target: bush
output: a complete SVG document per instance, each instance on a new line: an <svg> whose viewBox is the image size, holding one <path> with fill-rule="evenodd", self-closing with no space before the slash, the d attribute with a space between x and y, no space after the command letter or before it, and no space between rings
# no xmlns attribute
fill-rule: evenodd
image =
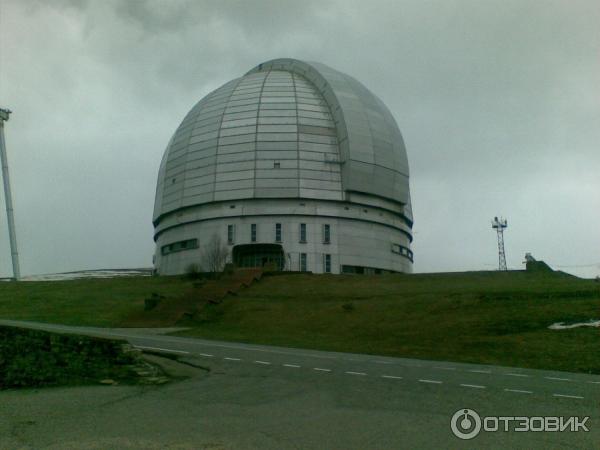
<svg viewBox="0 0 600 450"><path fill-rule="evenodd" d="M144 302L144 310L147 311L154 309L165 297L156 293L152 293L150 297L145 299Z"/></svg>
<svg viewBox="0 0 600 450"><path fill-rule="evenodd" d="M185 273L188 278L192 279L196 279L201 277L201 269L199 265L195 263L189 263L185 268Z"/></svg>
<svg viewBox="0 0 600 450"><path fill-rule="evenodd" d="M354 307L353 303L348 302L343 304L342 305L343 310L347 312L350 312L355 310L355 305Z"/></svg>
<svg viewBox="0 0 600 450"><path fill-rule="evenodd" d="M58 334L37 330L20 329L9 327L0 327L0 390L11 388L67 385L94 384L103 379L111 379L125 381L136 378L131 366L137 362L133 355L123 351L124 342L120 341L74 335Z"/></svg>
<svg viewBox="0 0 600 450"><path fill-rule="evenodd" d="M234 272L234 267L233 263L226 263L224 267L223 272L228 275L232 275Z"/></svg>

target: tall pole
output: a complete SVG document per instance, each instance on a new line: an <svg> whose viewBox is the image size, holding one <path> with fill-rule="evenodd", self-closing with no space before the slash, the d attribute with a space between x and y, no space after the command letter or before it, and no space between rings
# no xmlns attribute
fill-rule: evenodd
<svg viewBox="0 0 600 450"><path fill-rule="evenodd" d="M0 109L0 155L4 188L9 235L13 272L14 280L20 280L20 273L14 217L8 165L4 135L4 122L8 120L11 111L6 109Z"/></svg>

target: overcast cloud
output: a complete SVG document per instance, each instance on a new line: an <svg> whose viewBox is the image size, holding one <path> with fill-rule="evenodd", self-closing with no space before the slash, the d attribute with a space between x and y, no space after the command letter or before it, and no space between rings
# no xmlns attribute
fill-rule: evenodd
<svg viewBox="0 0 600 450"><path fill-rule="evenodd" d="M44 1L0 0L0 106L14 111L5 129L10 164L22 273L31 274L95 268L151 267L153 248L151 219L157 171L166 143L188 110L207 93L270 58L289 57L322 62L357 78L385 102L394 115L404 136L408 153L415 224L415 272L494 269L497 265L496 238L489 221L495 215L504 215L510 223L505 235L508 267L521 269L525 251L569 272L589 277L600 275L600 8L598 0L480 1L353 1L154 1L132 0L92 1L63 0ZM0 229L0 276L12 273L3 202Z"/></svg>

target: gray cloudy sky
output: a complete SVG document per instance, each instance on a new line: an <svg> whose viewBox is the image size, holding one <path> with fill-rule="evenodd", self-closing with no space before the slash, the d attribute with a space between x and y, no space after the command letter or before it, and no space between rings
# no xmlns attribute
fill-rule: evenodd
<svg viewBox="0 0 600 450"><path fill-rule="evenodd" d="M6 127L22 272L30 274L94 268L149 267L153 251L151 219L157 170L167 142L187 111L204 95L263 61L282 56L323 62L360 80L389 106L402 130L408 151L415 222L415 272L493 269L497 266L497 243L489 221L495 215L507 216L510 224L505 236L508 266L520 269L525 252L582 276L600 276L600 3L596 0L348 1L288 1L0 0L0 106L14 110ZM4 214L0 226L0 275L10 275L10 257Z"/></svg>

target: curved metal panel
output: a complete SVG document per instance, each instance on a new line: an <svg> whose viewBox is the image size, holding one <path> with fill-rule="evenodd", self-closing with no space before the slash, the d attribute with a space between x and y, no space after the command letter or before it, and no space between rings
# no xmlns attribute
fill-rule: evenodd
<svg viewBox="0 0 600 450"><path fill-rule="evenodd" d="M314 85L299 74L274 69L246 75L230 82L206 96L192 108L170 140L159 171L153 220L156 224L162 216L179 208L216 201L250 198L296 197L343 200L339 149L335 124L327 103Z"/></svg>
<svg viewBox="0 0 600 450"><path fill-rule="evenodd" d="M217 201L253 198L291 197L336 200L348 200L352 192L372 195L403 204L402 213L411 225L408 161L402 136L392 115L382 101L355 79L323 64L287 59L276 59L259 65L240 78L232 80L200 100L188 113L169 142L159 170L153 219L157 224L161 217L180 208Z"/></svg>
<svg viewBox="0 0 600 450"><path fill-rule="evenodd" d="M409 171L406 151L401 133L390 111L380 99L354 78L320 63L299 61L292 59L276 59L260 64L246 74L248 75L270 70L281 70L299 74L314 84L328 104L334 118L342 163L342 181L344 190L366 193L394 200L405 205L404 214L412 223L412 216L409 187Z"/></svg>

